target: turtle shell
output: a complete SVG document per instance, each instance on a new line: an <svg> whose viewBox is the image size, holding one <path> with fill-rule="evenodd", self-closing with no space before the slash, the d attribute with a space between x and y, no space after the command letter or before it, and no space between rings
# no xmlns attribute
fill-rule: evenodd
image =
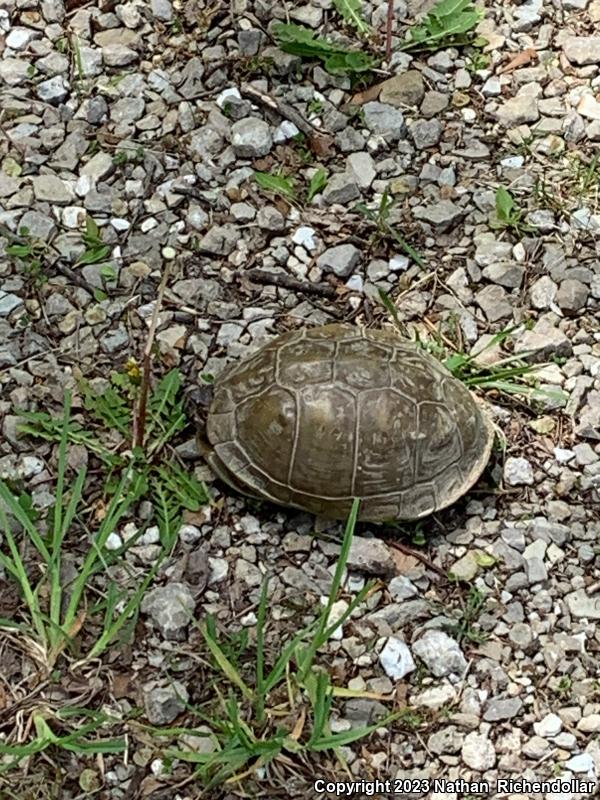
<svg viewBox="0 0 600 800"><path fill-rule="evenodd" d="M217 475L247 494L331 518L346 519L355 496L361 498L360 519L374 521L419 519L454 502L478 480L489 458L493 440L493 427L469 390L423 349L388 330L368 330L345 324L333 324L285 333L229 369L216 381L207 422L207 435L212 449L210 462Z"/></svg>

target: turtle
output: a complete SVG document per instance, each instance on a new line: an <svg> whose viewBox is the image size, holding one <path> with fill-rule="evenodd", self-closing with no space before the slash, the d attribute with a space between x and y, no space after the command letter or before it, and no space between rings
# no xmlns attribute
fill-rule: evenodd
<svg viewBox="0 0 600 800"><path fill-rule="evenodd" d="M345 323L335 323L285 332L227 369L215 381L207 417L204 452L215 476L244 494L332 519L347 519L355 497L361 498L359 519L376 523L417 520L452 504L476 483L490 458L495 430L481 402L420 345L401 338L393 329L368 329Z"/></svg>

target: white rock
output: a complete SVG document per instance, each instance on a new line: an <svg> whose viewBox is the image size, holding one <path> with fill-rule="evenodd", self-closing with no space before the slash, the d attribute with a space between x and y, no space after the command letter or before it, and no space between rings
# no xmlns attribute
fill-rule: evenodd
<svg viewBox="0 0 600 800"><path fill-rule="evenodd" d="M74 206L67 206L62 210L61 219L64 226L73 229L77 229L83 227L85 224L87 213L86 209L84 207Z"/></svg>
<svg viewBox="0 0 600 800"><path fill-rule="evenodd" d="M306 226L300 226L294 233L291 240L296 244L300 245L310 252L314 251L317 248L318 244L316 237L316 232L312 227Z"/></svg>
<svg viewBox="0 0 600 800"><path fill-rule="evenodd" d="M285 119L275 130L273 136L273 143L282 143L296 136L300 133L299 129L291 122Z"/></svg>
<svg viewBox="0 0 600 800"><path fill-rule="evenodd" d="M239 91L236 87L228 87L219 93L216 98L215 102L219 108L223 108L231 98L242 100L241 95Z"/></svg>
<svg viewBox="0 0 600 800"><path fill-rule="evenodd" d="M379 660L384 670L389 677L395 680L401 679L410 672L414 671L416 666L409 648L404 641L392 636L388 638L387 642L379 655Z"/></svg>
<svg viewBox="0 0 600 800"><path fill-rule="evenodd" d="M106 549L110 551L115 551L123 546L123 542L120 536L116 533L112 531L107 538L105 545Z"/></svg>
<svg viewBox="0 0 600 800"><path fill-rule="evenodd" d="M210 571L209 584L218 583L226 577L229 569L229 565L226 559L220 558L209 557L208 560L211 572Z"/></svg>
<svg viewBox="0 0 600 800"><path fill-rule="evenodd" d="M193 545L197 543L201 539L202 535L200 529L193 525L189 524L185 524L180 527L178 534L179 537L184 544Z"/></svg>
<svg viewBox="0 0 600 800"><path fill-rule="evenodd" d="M457 681L462 677L467 667L467 663L458 642L442 631L436 630L428 630L414 643L412 649L414 654L423 660L434 676L439 677L444 677L448 676L450 680Z"/></svg>
<svg viewBox="0 0 600 800"><path fill-rule="evenodd" d="M14 27L7 36L5 41L5 45L12 50L20 50L25 48L34 37L36 33L35 31L24 27Z"/></svg>
<svg viewBox="0 0 600 800"><path fill-rule="evenodd" d="M160 532L159 527L155 525L156 526L149 526L146 530L138 540L136 544L142 545L146 545L157 544L160 542Z"/></svg>
<svg viewBox="0 0 600 800"><path fill-rule="evenodd" d="M496 753L493 744L487 737L476 732L472 732L466 736L461 752L461 756L464 763L472 769L482 772L493 768L496 762Z"/></svg>
<svg viewBox="0 0 600 800"><path fill-rule="evenodd" d="M565 601L572 615L577 618L600 619L600 595L590 595L582 588L570 593L565 596Z"/></svg>
<svg viewBox="0 0 600 800"><path fill-rule="evenodd" d="M582 97L577 107L577 112L582 116L594 120L600 120L600 103L590 94L584 94Z"/></svg>
<svg viewBox="0 0 600 800"><path fill-rule="evenodd" d="M410 704L416 706L422 706L434 709L438 709L448 704L455 702L457 698L457 693L455 688L449 684L439 686L435 686L427 689L417 695L413 695L410 700Z"/></svg>
<svg viewBox="0 0 600 800"><path fill-rule="evenodd" d="M362 292L364 286L364 282L362 276L358 274L353 274L346 282L345 286L352 291Z"/></svg>
<svg viewBox="0 0 600 800"><path fill-rule="evenodd" d="M560 463L567 463L572 460L576 456L575 452L569 449L565 449L556 447L553 452L556 460Z"/></svg>
<svg viewBox="0 0 600 800"><path fill-rule="evenodd" d="M42 460L34 456L24 456L22 460L22 473L24 478L30 478L42 472L45 466Z"/></svg>
<svg viewBox="0 0 600 800"><path fill-rule="evenodd" d="M346 612L348 608L348 602L344 600L340 600L335 602L332 606L328 616L327 625L330 626L338 622ZM339 640L343 639L343 626L339 625L331 635L330 639ZM327 597L320 597L321 605L326 606L328 599Z"/></svg>
<svg viewBox="0 0 600 800"><path fill-rule="evenodd" d="M564 765L568 769L577 773L585 773L593 771L595 766L594 760L591 754L586 752L578 754L569 759Z"/></svg>
<svg viewBox="0 0 600 800"><path fill-rule="evenodd" d="M504 470L504 479L507 484L512 486L525 485L532 485L534 481L533 469L530 463L527 459L520 457L510 457L506 459Z"/></svg>
<svg viewBox="0 0 600 800"><path fill-rule="evenodd" d="M397 272L404 271L408 268L409 264L409 260L407 256L401 255L397 255L392 257L389 261L389 270Z"/></svg>
<svg viewBox="0 0 600 800"><path fill-rule="evenodd" d="M555 737L562 730L562 721L555 713L549 713L541 720L533 724L534 733L543 738Z"/></svg>

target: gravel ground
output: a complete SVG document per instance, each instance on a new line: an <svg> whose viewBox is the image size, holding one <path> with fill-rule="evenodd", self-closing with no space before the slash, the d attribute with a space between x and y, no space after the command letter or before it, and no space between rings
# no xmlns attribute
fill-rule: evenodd
<svg viewBox="0 0 600 800"><path fill-rule="evenodd" d="M379 587L322 651L322 660L338 685L382 695L336 701L333 730L350 730L406 704L414 714L343 750L352 779L553 780L571 781L561 792L506 791L501 797L567 799L592 796L572 781L592 781L600 774L600 202L600 0L487 4L477 31L489 41L481 52L453 48L413 56L395 49L415 15L432 4L396 1L392 60L361 87L276 48L269 33L272 19L297 21L319 32L354 32L340 21L331 0L281 6L268 0L182 1L4 0L0 5L0 466L3 477L20 475L40 514L52 504L55 446L17 433L18 409L60 412L65 388L75 389L74 407L81 410L77 378L103 379L143 352L163 270L171 266L158 320L154 373L180 368L190 402L201 406L203 381L279 332L338 319L377 326L392 324L379 293L392 298L401 324L431 339L433 331L475 353L498 331L510 331L493 356L526 350L548 395L535 405L495 394L488 398L506 441L477 488L455 507L403 531L421 557L395 549L396 532L359 524L348 564L343 604L373 576ZM54 708L90 691L95 705L156 725L185 725L184 696L199 706L207 702L206 649L187 612L212 613L228 633L253 632L262 575L271 574L269 642L273 649L309 618L330 586L343 527L235 497L213 478L197 454L189 431L177 445L198 478L209 483L213 504L187 516L176 547L147 594L131 642L106 656L93 674L38 685L13 639L3 640L0 732L5 738L24 731L33 700ZM98 798L197 798L201 790L185 763L166 758L161 742L130 728L127 756L48 755L9 779L6 797L80 797L82 769ZM277 765L247 778L241 788L211 789L205 797L319 797L313 779L350 780L332 756L322 754ZM388 221L417 251L420 263L354 207L363 202L377 214L385 191L394 202ZM363 14L377 32L371 46L384 54L387 2L364 2ZM124 575L152 562L156 540L148 530L135 552L123 556ZM255 171L293 177L295 198L265 190L252 178ZM498 225L495 197L502 185L516 202L510 226ZM327 171L327 184L307 203L307 189L320 167ZM2 617L10 603L7 576L0 573ZM458 795L450 786L427 796L452 800Z"/></svg>

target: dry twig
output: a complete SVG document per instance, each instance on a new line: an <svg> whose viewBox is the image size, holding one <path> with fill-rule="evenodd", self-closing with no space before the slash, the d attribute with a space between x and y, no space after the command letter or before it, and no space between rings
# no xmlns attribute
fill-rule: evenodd
<svg viewBox="0 0 600 800"><path fill-rule="evenodd" d="M147 405L150 387L150 379L152 352L160 311L170 272L172 261L167 261L159 287L143 356L142 377L139 400L133 422L133 447L143 447L145 429L147 413Z"/></svg>

